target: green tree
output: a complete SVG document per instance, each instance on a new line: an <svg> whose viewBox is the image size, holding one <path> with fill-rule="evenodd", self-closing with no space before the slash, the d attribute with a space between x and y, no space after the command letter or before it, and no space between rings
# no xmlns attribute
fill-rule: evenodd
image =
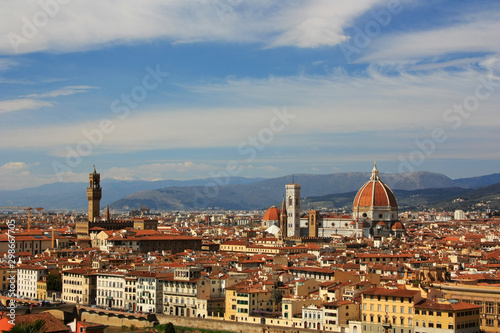
<svg viewBox="0 0 500 333"><path fill-rule="evenodd" d="M274 289L271 294L271 298L273 302L274 307L273 310L275 311L279 310L279 305L281 304L283 297L283 291L279 289Z"/></svg>
<svg viewBox="0 0 500 333"><path fill-rule="evenodd" d="M175 329L174 325L170 322L166 324L164 333L175 333Z"/></svg>
<svg viewBox="0 0 500 333"><path fill-rule="evenodd" d="M45 326L45 321L41 319L38 319L30 323L20 323L16 324L9 329L8 331L4 331L4 332L13 333L42 333L45 331L44 324Z"/></svg>
<svg viewBox="0 0 500 333"><path fill-rule="evenodd" d="M62 282L61 275L59 274L55 274L51 273L47 275L47 290L58 291L62 291Z"/></svg>

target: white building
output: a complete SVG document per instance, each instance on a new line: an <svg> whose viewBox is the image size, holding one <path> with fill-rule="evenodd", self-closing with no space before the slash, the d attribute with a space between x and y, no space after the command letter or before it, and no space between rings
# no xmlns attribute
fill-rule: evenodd
<svg viewBox="0 0 500 333"><path fill-rule="evenodd" d="M97 300L96 304L99 306L112 308L115 309L125 309L125 287L126 283L125 278L126 272L109 272L107 273L97 273L96 286L97 284Z"/></svg>
<svg viewBox="0 0 500 333"><path fill-rule="evenodd" d="M323 318L324 310L322 306L320 305L311 304L311 305L302 308L302 324L304 328L321 330L324 328L323 323Z"/></svg>
<svg viewBox="0 0 500 333"><path fill-rule="evenodd" d="M17 295L26 298L33 299L37 299L37 282L45 276L49 274L46 266L32 265L22 264L18 266L17 273Z"/></svg>
<svg viewBox="0 0 500 333"><path fill-rule="evenodd" d="M454 215L454 219L457 220L465 220L465 212L462 210L455 210Z"/></svg>
<svg viewBox="0 0 500 333"><path fill-rule="evenodd" d="M136 303L137 311L148 313L155 313L163 311L163 282L158 278L156 273L152 272L142 271L135 271L133 274L137 276L136 289Z"/></svg>

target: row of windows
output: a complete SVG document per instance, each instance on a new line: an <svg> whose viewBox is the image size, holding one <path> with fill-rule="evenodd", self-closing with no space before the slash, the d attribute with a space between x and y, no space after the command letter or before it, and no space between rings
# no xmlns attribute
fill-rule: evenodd
<svg viewBox="0 0 500 333"><path fill-rule="evenodd" d="M394 305L392 307L392 313L398 313L398 307ZM404 314L405 312L405 308L404 306L400 306L399 309L399 313ZM385 305L384 307L384 311L387 313L389 313L389 309L390 309L389 305ZM382 305L378 304L377 307L377 311L381 312L382 310ZM367 304L365 303L363 303L363 310L367 311ZM374 311L374 304L370 304L370 311ZM412 314L412 309L410 306L408 309L408 313L411 314ZM417 311L419 310L415 310L418 315Z"/></svg>
<svg viewBox="0 0 500 333"><path fill-rule="evenodd" d="M321 319L322 317L320 313L316 314L315 312L305 312L304 314L304 318L315 319Z"/></svg>
<svg viewBox="0 0 500 333"><path fill-rule="evenodd" d="M65 280L64 278L63 283L64 284L79 285L83 285L83 282L81 281L69 280Z"/></svg>
<svg viewBox="0 0 500 333"><path fill-rule="evenodd" d="M475 309L477 310L464 311L458 312L456 313L457 317L468 316L476 314L479 314L479 309ZM415 312L415 314L419 315L420 313L423 315L427 315L427 313L431 316L435 315L434 314L434 311L430 310L429 311L425 310L420 310L416 309ZM452 312L448 312L448 317L453 317L453 313ZM436 316L441 316L441 312L437 311L436 312Z"/></svg>
<svg viewBox="0 0 500 333"><path fill-rule="evenodd" d="M399 320L399 324L396 316L392 316L392 324L404 326L405 324L405 317L400 317ZM381 315L377 315L377 320L376 322L381 323L390 323L389 316L385 316L383 320ZM412 327L413 323L412 318L408 318L408 325ZM373 313L371 316L370 314L370 322L375 322L375 321ZM367 322L367 315L363 313L363 321Z"/></svg>
<svg viewBox="0 0 500 333"><path fill-rule="evenodd" d="M97 291L97 295L100 296L112 297L121 298L123 297L123 292L121 291L115 291L99 289Z"/></svg>
<svg viewBox="0 0 500 333"><path fill-rule="evenodd" d="M402 303L404 303L405 299L406 301L407 299L410 304L412 300L412 298L398 297L393 296L393 297L386 296L382 297L382 296L369 295L369 297L365 294L364 296L363 294L363 299L365 299L369 298L370 300L376 299L379 301L383 301L381 300L387 301L392 300L392 302L396 302L398 300Z"/></svg>
<svg viewBox="0 0 500 333"><path fill-rule="evenodd" d="M427 325L426 321L422 321L421 326L419 321L417 319L414 325L419 326L432 328L436 327L437 328L442 328L442 324L438 321L434 327L434 322L430 321ZM457 329L462 329L471 327L478 327L479 323L476 321L470 321L472 322L462 323L457 325ZM454 327L453 323L449 323L448 325L448 329L454 329Z"/></svg>
<svg viewBox="0 0 500 333"><path fill-rule="evenodd" d="M65 288L64 290L63 288L63 292L66 293L79 294L83 294L82 290L77 290Z"/></svg>
<svg viewBox="0 0 500 333"><path fill-rule="evenodd" d="M104 281L98 280L98 284L97 285L98 287L113 288L123 288L123 284L124 283L120 282Z"/></svg>

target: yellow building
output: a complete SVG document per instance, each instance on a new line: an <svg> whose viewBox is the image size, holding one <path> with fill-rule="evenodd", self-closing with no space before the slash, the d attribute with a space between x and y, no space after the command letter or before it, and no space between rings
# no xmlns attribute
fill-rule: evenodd
<svg viewBox="0 0 500 333"><path fill-rule="evenodd" d="M434 284L434 288L446 299L453 299L469 303L480 306L480 312L481 330L488 333L500 332L500 294L498 286L454 284Z"/></svg>
<svg viewBox="0 0 500 333"><path fill-rule="evenodd" d="M74 268L76 269L64 270L62 273L62 298L65 302L86 305L95 304L96 300L96 277L93 273L93 271L85 268Z"/></svg>
<svg viewBox="0 0 500 333"><path fill-rule="evenodd" d="M362 332L381 332L413 333L413 327L414 307L421 299L420 291L416 290L410 290L397 288L391 289L376 287L365 290L362 294Z"/></svg>
<svg viewBox="0 0 500 333"><path fill-rule="evenodd" d="M12 270L11 269L7 263L0 263L0 281L1 291L8 291L10 287L9 285L10 283L8 279L11 274L14 275L16 274L15 270L16 269Z"/></svg>
<svg viewBox="0 0 500 333"><path fill-rule="evenodd" d="M266 311L271 312L273 308L272 294L270 290L263 290L261 286L242 286L241 284L237 284L226 289L225 319L241 322L249 321L248 318L257 312L262 311Z"/></svg>
<svg viewBox="0 0 500 333"><path fill-rule="evenodd" d="M46 277L45 275L42 279L37 282L37 299L40 300L46 301L47 299L47 284Z"/></svg>
<svg viewBox="0 0 500 333"><path fill-rule="evenodd" d="M444 300L439 301L433 300L426 300L416 305L414 318L415 328L415 333L432 333L449 332L472 333L480 333L480 306L475 305L463 302L457 302L451 303Z"/></svg>

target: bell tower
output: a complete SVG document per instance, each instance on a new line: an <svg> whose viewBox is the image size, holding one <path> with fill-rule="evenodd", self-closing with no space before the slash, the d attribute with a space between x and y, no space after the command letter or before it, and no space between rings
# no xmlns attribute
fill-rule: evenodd
<svg viewBox="0 0 500 333"><path fill-rule="evenodd" d="M301 185L297 184L292 181L292 183L285 186L286 190L286 200L287 222L287 236L290 237L294 236L299 237L300 235L300 193Z"/></svg>
<svg viewBox="0 0 500 333"><path fill-rule="evenodd" d="M100 201L102 194L102 190L100 186L100 174L96 172L95 165L94 166L93 173L89 173L89 187L87 188L88 210L88 216L89 222L93 222L97 218L100 216Z"/></svg>

